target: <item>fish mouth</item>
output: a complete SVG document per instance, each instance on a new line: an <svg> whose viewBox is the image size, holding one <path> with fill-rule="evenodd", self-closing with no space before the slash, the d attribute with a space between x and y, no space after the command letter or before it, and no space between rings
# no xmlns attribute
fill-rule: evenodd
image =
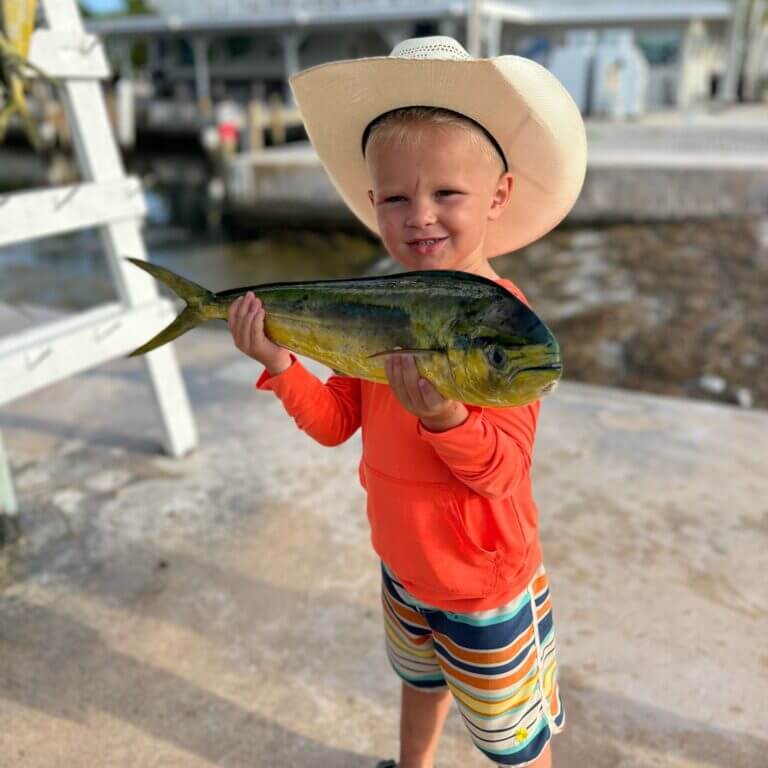
<svg viewBox="0 0 768 768"><path fill-rule="evenodd" d="M550 372L556 372L561 373L563 367L561 363L552 363L552 364L537 366L532 366L521 368L515 371L512 379L516 378L519 374L533 371Z"/></svg>
<svg viewBox="0 0 768 768"><path fill-rule="evenodd" d="M531 366L522 368L516 371L510 381L515 382L518 378L518 374L533 374L533 381L522 380L520 387L534 388L530 391L536 392L536 397L543 397L553 392L559 383L563 367L561 363L551 363L551 364ZM546 374L543 376L536 376L536 374Z"/></svg>

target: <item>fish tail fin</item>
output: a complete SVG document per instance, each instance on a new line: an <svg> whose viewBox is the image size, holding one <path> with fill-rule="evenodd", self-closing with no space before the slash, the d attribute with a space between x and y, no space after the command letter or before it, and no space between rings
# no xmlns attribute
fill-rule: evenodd
<svg viewBox="0 0 768 768"><path fill-rule="evenodd" d="M165 344L180 336L187 331L199 325L202 321L199 314L189 307L186 307L170 324L146 343L129 354L128 357L138 356L144 354Z"/></svg>
<svg viewBox="0 0 768 768"><path fill-rule="evenodd" d="M207 321L211 317L203 311L203 307L210 306L216 302L216 295L207 289L160 266L141 260L128 257L127 260L148 273L166 285L179 297L185 301L187 305L177 317L165 328L143 345L130 353L129 357L142 355L167 343L180 336L187 331Z"/></svg>

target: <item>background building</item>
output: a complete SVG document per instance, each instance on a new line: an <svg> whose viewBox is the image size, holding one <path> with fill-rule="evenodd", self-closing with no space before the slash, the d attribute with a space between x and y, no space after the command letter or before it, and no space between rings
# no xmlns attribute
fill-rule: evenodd
<svg viewBox="0 0 768 768"><path fill-rule="evenodd" d="M240 104L278 94L290 102L286 78L299 69L335 59L387 54L398 40L411 36L447 34L468 42L471 23L477 23L478 55L517 53L535 58L564 78L584 112L625 118L646 110L687 107L722 96L729 64L735 72L733 94L761 97L766 54L765 1L695 0L616 2L612 0L484 0L475 19L470 16L476 4L462 0L152 0L156 14L91 20L89 27L106 41L119 74L141 80L146 96L184 103L196 102L205 114L214 103L230 100ZM749 88L738 87L741 70L751 75Z"/></svg>

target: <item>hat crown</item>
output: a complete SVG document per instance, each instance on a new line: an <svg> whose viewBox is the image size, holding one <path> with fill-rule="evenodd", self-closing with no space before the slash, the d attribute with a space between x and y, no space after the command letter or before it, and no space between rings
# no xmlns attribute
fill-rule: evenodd
<svg viewBox="0 0 768 768"><path fill-rule="evenodd" d="M420 59L438 59L461 60L472 58L462 45L452 38L447 36L431 36L429 37L410 38L398 43L392 51L390 57L397 58Z"/></svg>

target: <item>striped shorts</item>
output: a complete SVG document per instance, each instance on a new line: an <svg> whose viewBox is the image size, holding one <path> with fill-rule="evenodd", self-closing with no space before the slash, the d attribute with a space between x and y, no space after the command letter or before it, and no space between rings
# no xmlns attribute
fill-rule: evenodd
<svg viewBox="0 0 768 768"><path fill-rule="evenodd" d="M450 613L421 603L409 594L382 562L382 595L387 653L391 664L404 683L423 691L441 691L450 689L475 745L490 759L500 765L524 766L539 757L553 734L563 729L565 716L558 689L555 641L549 584L542 564L526 589L511 601L497 608L473 613Z"/></svg>

